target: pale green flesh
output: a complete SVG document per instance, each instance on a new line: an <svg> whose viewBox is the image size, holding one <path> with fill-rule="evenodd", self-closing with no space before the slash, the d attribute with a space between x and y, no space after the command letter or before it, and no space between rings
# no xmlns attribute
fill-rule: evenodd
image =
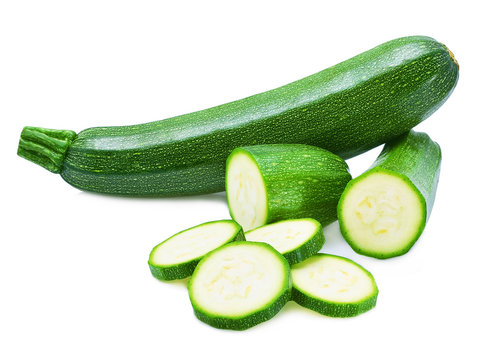
<svg viewBox="0 0 478 360"><path fill-rule="evenodd" d="M408 248L416 239L426 219L426 211L424 203L416 189L408 182L401 177L388 172L376 171L360 179L355 180L352 186L344 192L339 211L339 220L345 231L347 239L354 249L358 249L362 253L380 254L384 255L396 253Z"/></svg>
<svg viewBox="0 0 478 360"><path fill-rule="evenodd" d="M317 221L310 219L293 219L267 225L261 227L250 231L245 234L246 240L251 241L264 242L269 244L282 254L289 252L299 247L316 235L320 229L320 225Z"/></svg>
<svg viewBox="0 0 478 360"><path fill-rule="evenodd" d="M228 205L233 219L241 225L245 232L265 224L267 220L267 203L266 188L259 169L255 161L245 152L237 151L231 158L227 165L226 177Z"/></svg>
<svg viewBox="0 0 478 360"><path fill-rule="evenodd" d="M288 272L280 258L279 254L261 246L247 246L252 243L246 243L240 246L226 246L208 255L196 269L189 285L190 296L195 306L207 313L225 317L239 317L247 315L264 307L275 300L281 295Z"/></svg>
<svg viewBox="0 0 478 360"><path fill-rule="evenodd" d="M376 292L376 286L374 282L365 271L354 263L336 256L332 256L321 254L318 256L314 256L298 264L292 266L291 271L292 282L294 287L307 294L312 297L330 302L341 303L356 303L368 298Z"/></svg>
<svg viewBox="0 0 478 360"><path fill-rule="evenodd" d="M173 265L187 262L198 258L226 243L238 233L238 226L231 221L218 221L203 224L189 229L179 233L166 240L154 248L150 256L150 263L154 265L163 266Z"/></svg>

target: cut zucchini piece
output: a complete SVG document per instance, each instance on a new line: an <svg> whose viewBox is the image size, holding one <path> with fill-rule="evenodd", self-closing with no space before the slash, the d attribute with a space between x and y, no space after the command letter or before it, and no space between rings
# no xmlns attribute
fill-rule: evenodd
<svg viewBox="0 0 478 360"><path fill-rule="evenodd" d="M235 242L223 246L205 256L197 266L188 284L189 297L195 313L198 319L216 328L236 330L244 330L267 320L275 316L290 298L290 268L285 258L271 246L265 243L247 242Z"/></svg>
<svg viewBox="0 0 478 360"><path fill-rule="evenodd" d="M423 231L432 209L439 177L441 158L441 151L439 145L432 141L427 134L410 131L409 133L386 145L376 161L369 170L349 183L343 193L338 206L338 215L341 232L348 243L357 253L383 259L401 255L407 252L415 243Z"/></svg>
<svg viewBox="0 0 478 360"><path fill-rule="evenodd" d="M297 219L285 220L275 223L266 225L255 229L245 233L246 241L263 242L270 244L286 258L290 265L298 263L317 253L322 247L325 240L321 224L314 219L309 218Z"/></svg>
<svg viewBox="0 0 478 360"><path fill-rule="evenodd" d="M153 276L161 280L172 280L185 278L191 276L200 259L209 252L229 242L236 241L245 240L244 234L241 226L232 220L222 220L218 221L208 222L183 231L176 234L154 247L150 254L148 263Z"/></svg>
<svg viewBox="0 0 478 360"><path fill-rule="evenodd" d="M324 226L337 219L337 204L341 194L347 183L351 178L347 165L342 158L326 150L307 145L285 144L270 144L264 145L247 146L235 149L230 155L226 164L226 190L229 209L232 218L236 221L247 231L266 224L286 219L293 219L310 217L316 219Z"/></svg>
<svg viewBox="0 0 478 360"><path fill-rule="evenodd" d="M298 264L291 267L292 286L292 300L305 307L324 315L332 317L350 317L358 315L372 309L376 304L378 289L373 276L361 266L349 259L329 254L317 254Z"/></svg>

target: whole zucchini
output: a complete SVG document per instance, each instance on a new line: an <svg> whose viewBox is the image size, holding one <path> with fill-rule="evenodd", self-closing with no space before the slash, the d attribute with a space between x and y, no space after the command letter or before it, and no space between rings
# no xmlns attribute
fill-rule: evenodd
<svg viewBox="0 0 478 360"><path fill-rule="evenodd" d="M429 37L414 36L392 40L337 65L305 78L276 89L212 108L159 121L134 126L97 127L84 130L77 135L71 131L26 127L22 133L18 151L19 155L61 175L65 181L78 188L94 192L138 196L173 196L210 193L224 190L225 160L234 148L246 145L276 143L299 143L319 146L347 159L392 139L409 130L433 113L450 95L458 80L458 65L450 51L442 44Z"/></svg>

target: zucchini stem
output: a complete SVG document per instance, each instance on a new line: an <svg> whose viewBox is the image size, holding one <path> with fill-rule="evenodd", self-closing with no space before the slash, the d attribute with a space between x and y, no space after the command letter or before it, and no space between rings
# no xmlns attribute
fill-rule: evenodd
<svg viewBox="0 0 478 360"><path fill-rule="evenodd" d="M60 173L66 153L72 142L76 139L77 135L74 131L68 130L58 130L26 126L21 133L17 154L22 157L54 173Z"/></svg>

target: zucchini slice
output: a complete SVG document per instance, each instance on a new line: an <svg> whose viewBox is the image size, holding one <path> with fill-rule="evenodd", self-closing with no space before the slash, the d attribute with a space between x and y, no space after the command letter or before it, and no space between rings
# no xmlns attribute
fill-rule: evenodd
<svg viewBox="0 0 478 360"><path fill-rule="evenodd" d="M232 218L236 221L247 231L263 225L285 219L304 218L308 217L316 219L324 226L337 219L337 203L347 183L351 178L347 165L342 158L326 150L309 145L291 144L269 144L236 148L229 156L226 165L226 190L229 209Z"/></svg>
<svg viewBox="0 0 478 360"><path fill-rule="evenodd" d="M391 142L386 144L382 152L369 170L349 183L344 191L338 206L338 214L340 227L342 234L353 250L360 254L383 259L401 255L407 252L415 243L423 231L432 209L439 178L441 158L441 151L439 145L431 140L427 134L412 131Z"/></svg>
<svg viewBox="0 0 478 360"><path fill-rule="evenodd" d="M247 242L235 242L223 246L205 256L197 266L188 284L189 297L195 313L198 319L216 328L236 330L244 330L267 320L275 316L290 298L290 267L285 258L271 246L265 243Z"/></svg>
<svg viewBox="0 0 478 360"><path fill-rule="evenodd" d="M358 315L372 309L376 304L378 289L373 276L365 269L353 261L343 257L327 254L317 254L298 264L291 267L292 286L292 300L305 307L324 315L332 317L350 317Z"/></svg>
<svg viewBox="0 0 478 360"><path fill-rule="evenodd" d="M232 220L221 220L219 221L207 222L180 232L174 235L153 248L150 254L148 263L153 276L161 280L172 280L185 278L191 276L200 259L209 252L229 242L236 241L245 240L243 231L240 225Z"/></svg>
<svg viewBox="0 0 478 360"><path fill-rule="evenodd" d="M290 265L298 263L317 253L322 247L325 240L321 224L314 219L309 218L295 219L281 221L260 227L245 233L246 241L263 242L270 244L286 258Z"/></svg>

